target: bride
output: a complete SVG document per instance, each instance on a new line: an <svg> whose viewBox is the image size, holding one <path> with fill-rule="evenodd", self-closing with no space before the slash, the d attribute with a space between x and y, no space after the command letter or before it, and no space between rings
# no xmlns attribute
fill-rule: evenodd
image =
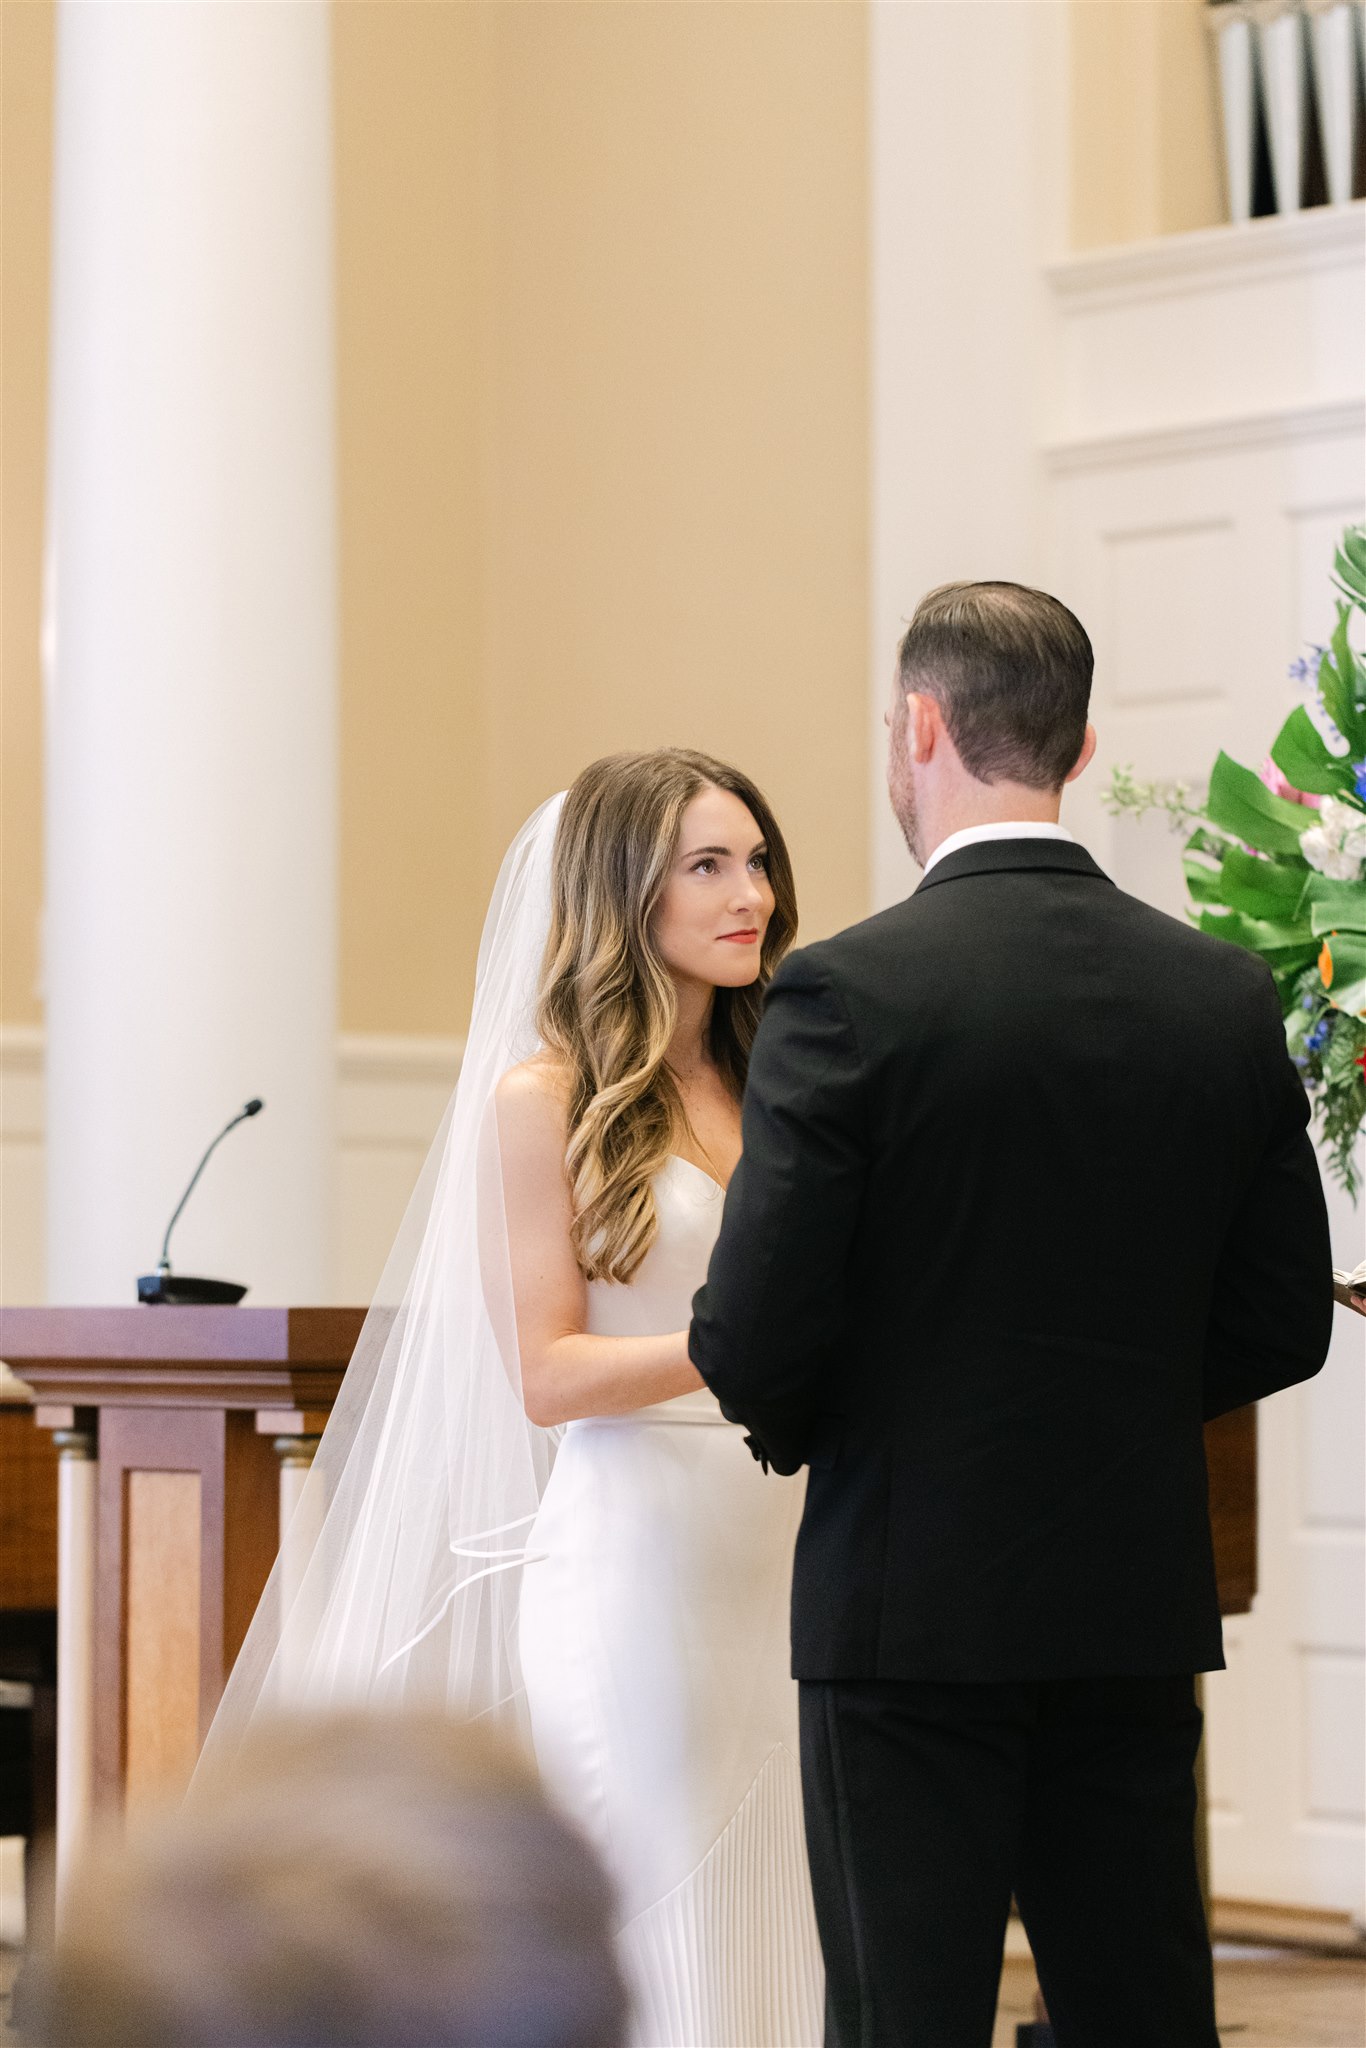
<svg viewBox="0 0 1366 2048"><path fill-rule="evenodd" d="M701 754L670 749L598 761L528 823L508 854L488 917L461 1077L206 1747L231 1748L254 1713L344 1702L432 1703L499 1717L530 1740L547 1785L594 1843L614 1880L639 2048L817 2048L824 1996L802 1836L795 1683L788 1676L787 1606L802 1481L764 1476L687 1359L691 1294L702 1284L740 1142L739 1100L764 988L797 928L790 864L775 818L749 778Z"/></svg>

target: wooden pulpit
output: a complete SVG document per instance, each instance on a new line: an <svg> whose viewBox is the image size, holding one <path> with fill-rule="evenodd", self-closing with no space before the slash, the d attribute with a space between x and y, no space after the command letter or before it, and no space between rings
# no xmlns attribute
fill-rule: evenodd
<svg viewBox="0 0 1366 2048"><path fill-rule="evenodd" d="M57 1479L56 1453L50 1435L35 1428L29 1392L0 1366L0 1837L42 1838L54 1831L56 1800ZM36 1858L24 1860L28 1928L42 1928L44 1901Z"/></svg>
<svg viewBox="0 0 1366 2048"><path fill-rule="evenodd" d="M1249 1406L1232 1411L1206 1426L1205 1443L1209 1480L1210 1510L1221 1611L1226 1617L1249 1612L1257 1589L1257 1408Z"/></svg>
<svg viewBox="0 0 1366 2048"><path fill-rule="evenodd" d="M187 1782L365 1318L362 1309L130 1306L127 1308L0 1308L0 1356L33 1392L32 1423L55 1434L56 1460L38 1451L33 1484L55 1486L58 1539L57 1658L57 1865L59 1878L95 1804L118 1809L178 1790ZM1256 1586L1256 1415L1245 1408L1206 1430L1213 1525L1224 1612L1247 1612Z"/></svg>
<svg viewBox="0 0 1366 2048"><path fill-rule="evenodd" d="M60 1871L93 1805L119 1808L184 1786L271 1567L299 1479L326 1420L363 1322L363 1310L164 1306L0 1308L0 1356L33 1393L36 1428L55 1432L58 1541L57 1863Z"/></svg>

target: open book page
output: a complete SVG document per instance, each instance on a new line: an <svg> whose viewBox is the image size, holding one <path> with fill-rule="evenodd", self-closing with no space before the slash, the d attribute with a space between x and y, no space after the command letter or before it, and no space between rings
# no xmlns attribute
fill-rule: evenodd
<svg viewBox="0 0 1366 2048"><path fill-rule="evenodd" d="M1363 1259L1357 1266L1349 1271L1333 1269L1333 1290L1335 1299L1345 1304L1349 1304L1353 1295L1366 1295L1366 1259Z"/></svg>

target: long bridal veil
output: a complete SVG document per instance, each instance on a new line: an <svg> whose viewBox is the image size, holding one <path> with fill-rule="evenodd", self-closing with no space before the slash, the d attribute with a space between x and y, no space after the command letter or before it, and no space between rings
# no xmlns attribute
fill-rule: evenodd
<svg viewBox="0 0 1366 2048"><path fill-rule="evenodd" d="M550 1472L556 1433L532 1426L523 1409L508 1279L491 1098L500 1076L535 1050L535 992L549 922L551 861L562 796L535 812L505 858L483 931L470 1029L458 1082L423 1170L266 1589L228 1682L205 1747L205 1759L222 1760L235 1748L255 1715L342 1704L422 1704L504 1719L523 1732L524 1698L517 1652L517 1611L527 1540Z"/></svg>

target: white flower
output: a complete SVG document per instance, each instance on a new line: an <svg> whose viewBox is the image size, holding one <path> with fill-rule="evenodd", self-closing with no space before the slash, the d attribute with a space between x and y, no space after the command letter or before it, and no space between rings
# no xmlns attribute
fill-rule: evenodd
<svg viewBox="0 0 1366 2048"><path fill-rule="evenodd" d="M1331 879L1352 882L1360 880L1366 863L1366 813L1337 798L1325 796L1320 806L1315 824L1300 835L1301 852L1308 863Z"/></svg>
<svg viewBox="0 0 1366 2048"><path fill-rule="evenodd" d="M1366 814L1355 806L1330 796L1324 798L1320 806L1318 822L1331 840L1344 852L1358 859L1366 859Z"/></svg>
<svg viewBox="0 0 1366 2048"><path fill-rule="evenodd" d="M1349 852L1333 841L1322 827L1315 825L1300 835L1300 849L1308 864L1331 879L1350 882L1361 880L1364 864L1361 858Z"/></svg>

